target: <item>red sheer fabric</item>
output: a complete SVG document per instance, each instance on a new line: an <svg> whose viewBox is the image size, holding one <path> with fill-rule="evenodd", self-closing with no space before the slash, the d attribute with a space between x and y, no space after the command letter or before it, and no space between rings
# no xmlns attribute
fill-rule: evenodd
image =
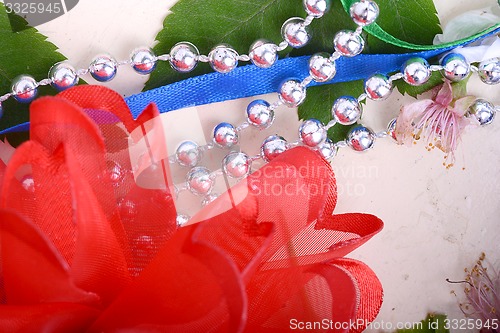
<svg viewBox="0 0 500 333"><path fill-rule="evenodd" d="M332 216L336 201L336 187L332 168L316 153L300 146L281 155L205 207L198 215L202 222L179 228L176 224L176 213L169 187L170 181L165 140L156 108L150 105L137 120L132 119L125 103L119 95L103 87L83 86L68 90L57 97L40 98L31 105L31 140L18 148L7 165L0 165L1 194L0 205L0 332L287 332L302 325L314 325L315 331L360 332L377 314L382 301L382 287L375 274L363 263L342 257L368 240L382 228L382 221L371 215L355 213ZM145 140L144 164L154 168L145 168L144 175L154 169L162 190L141 188L134 180L128 152L128 140ZM233 203L230 210L219 211L221 203ZM235 193L247 193L242 201L233 201ZM130 137L129 133L139 127L143 136ZM272 195L280 188L282 195Z"/></svg>

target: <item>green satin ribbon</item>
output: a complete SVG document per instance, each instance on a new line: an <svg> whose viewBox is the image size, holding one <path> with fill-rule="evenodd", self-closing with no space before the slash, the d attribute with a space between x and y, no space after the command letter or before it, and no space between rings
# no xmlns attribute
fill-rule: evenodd
<svg viewBox="0 0 500 333"><path fill-rule="evenodd" d="M431 50L453 46L463 44L490 32L500 27L500 23L486 29L472 36L465 38L452 42L445 43L437 45L423 45L415 44L401 40L392 35L387 32L382 28L375 22L363 28L366 32L387 43L403 48L414 50ZM359 0L340 0L346 12L349 13L350 8L352 4Z"/></svg>

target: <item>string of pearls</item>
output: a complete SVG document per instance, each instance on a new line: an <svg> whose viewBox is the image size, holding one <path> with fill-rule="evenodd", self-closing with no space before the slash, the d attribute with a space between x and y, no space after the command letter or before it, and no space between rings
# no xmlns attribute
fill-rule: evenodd
<svg viewBox="0 0 500 333"><path fill-rule="evenodd" d="M214 148L230 149L238 145L241 131L251 126L261 130L269 128L275 119L274 110L282 105L292 108L304 103L307 87L312 81L323 82L331 80L336 74L336 60L343 56L352 57L359 55L363 50L365 44L361 34L363 27L374 22L380 12L376 2L369 0L360 0L352 5L350 9L351 18L358 26L356 30L341 30L335 36L333 42L335 51L331 54L325 53L314 54L309 60L309 75L302 80L290 78L281 83L278 92L278 100L272 104L262 99L254 100L247 106L246 115L246 121L238 126L225 122L218 124L213 131L213 143L203 146L198 146L194 141L183 141L177 148L174 156L169 159L170 163L174 163L191 168L186 175L186 184L176 189L176 195L185 190L202 197L202 206L218 198L212 191L214 187L216 178L224 175L237 180L243 179L249 175L254 161L261 159L265 162L269 162L283 152L292 147L302 144L314 149L318 149L326 159L333 157L336 148L331 140L326 137L328 128L315 119L308 120L303 123L299 131L300 140L289 144L284 138L278 135L272 135L266 138L262 144L259 155L251 156L241 151L231 151L222 159L222 171L211 172L208 168L199 165L204 151ZM180 226L190 218L185 214L180 214L177 221Z"/></svg>
<svg viewBox="0 0 500 333"><path fill-rule="evenodd" d="M432 71L440 71L446 79L456 82L464 79L473 71L479 73L481 80L488 84L496 84L500 82L500 70L497 59L488 60L480 64L480 68L470 65L461 54L450 53L442 59L441 65L429 65L424 58L411 58L406 61L401 72L388 76L376 73L365 81L365 92L357 98L350 96L342 96L335 101L332 107L332 120L326 126L316 119L308 119L302 122L298 130L298 140L289 143L279 135L268 136L260 146L260 155L251 157L243 152L230 152L222 161L223 172L219 171L212 173L206 168L198 167L191 169L187 176L187 189L199 188L199 183L205 179L197 178L200 168L206 169L203 177L210 180L203 189L210 191L214 184L215 176L224 175L236 179L242 179L249 175L252 162L259 159L268 162L287 150L296 146L301 145L318 151L325 159L330 160L335 156L339 148L349 147L355 151L361 152L372 148L377 138L389 137L396 140L395 130L396 124L396 119L391 120L386 130L375 133L371 129L360 124L354 127L349 131L346 139L335 143L327 138L327 130L337 123L344 125L351 125L359 122L362 114L362 108L361 101L367 98L377 101L387 99L392 92L394 81L401 79L410 84L416 86L424 84L430 78ZM475 118L481 126L490 125L500 108L483 99L477 99L470 107L466 115ZM217 198L212 194L208 194L203 201L204 205ZM222 123L214 129L214 142L217 142L218 127L226 123ZM207 195L199 191L195 191L197 195ZM199 157L194 150L192 157ZM260 100L250 103L249 108ZM186 219L186 214L181 216ZM484 69L480 73L479 68Z"/></svg>
<svg viewBox="0 0 500 333"><path fill-rule="evenodd" d="M351 125L359 122L363 111L361 102L367 98L375 101L388 99L393 90L393 82L400 79L413 86L418 86L427 82L433 71L439 71L446 79L455 82L465 79L472 71L478 74L481 80L487 84L500 84L500 59L496 58L483 61L477 67L468 63L462 55L455 53L450 53L442 59L440 65L430 65L424 58L414 57L407 60L403 66L401 72L389 76L382 74L373 74L364 83L365 92L357 98L350 96L342 96L332 104L332 120L325 125L316 119L308 119L302 122L298 130L298 141L288 142L278 134L269 136L261 144L260 155L250 157L246 153L239 151L230 152L222 161L222 171L211 172L207 168L195 166L200 162L201 151L207 147L197 147L194 142L188 141L181 143L176 152L176 161L181 165L194 167L187 173L185 190L204 197L203 204L207 204L217 197L211 192L217 176L224 175L236 179L243 179L251 173L252 162L261 159L268 162L287 150L299 145L305 146L318 151L325 159L330 160L337 154L339 148L347 147L360 152L373 148L376 139L389 137L395 140L396 119L391 120L386 130L375 133L369 128L359 124L350 130L345 140L334 143L327 137L327 131L336 124ZM230 148L238 144L238 132L251 125L261 129L269 128L274 118L274 109L280 105L295 107L301 104L306 98L306 86L313 80L320 82L331 80L336 73L335 60L341 56L354 57L363 51L364 42L360 34L362 27L373 22L378 15L378 8L373 1L361 0L351 7L351 16L359 28L354 31L341 30L335 37L334 42L335 51L332 55L324 54L316 54L311 57L309 63L309 76L303 80L289 79L282 83L278 92L279 101L271 105L263 100L255 100L247 106L247 121L236 128L228 123L221 123L215 127L213 135L214 144L209 144L208 149L215 147ZM483 126L491 123L500 108L483 99L477 99L465 115L474 118ZM190 218L183 213L178 220L180 224L184 223Z"/></svg>
<svg viewBox="0 0 500 333"><path fill-rule="evenodd" d="M216 45L207 55L201 55L196 46L189 42L184 41L176 44L172 47L169 53L156 56L150 48L144 47L137 48L132 51L129 60L118 61L110 55L104 54L96 56L91 62L88 68L76 69L67 62L60 62L51 67L47 78L37 82L32 76L24 74L19 76L14 79L9 93L0 96L0 114L1 112L1 103L11 97L22 103L28 103L37 97L38 87L50 85L57 90L61 91L76 85L80 77L89 73L96 80L100 82L107 82L115 78L119 67L126 65L130 66L138 73L144 75L150 74L156 67L158 61L167 61L174 70L185 73L193 70L199 62L209 63L213 70L220 73L228 73L237 67L239 61L250 62L261 68L270 68L278 58L278 52L283 50L290 46L294 48L299 48L307 44L311 37L309 30L309 26L315 18L321 18L328 10L330 6L330 0L303 0L303 6L307 14L306 18L293 17L284 22L281 29L282 40L278 45L266 39L260 39L254 42L250 47L248 55L244 54L239 55L237 51L225 44Z"/></svg>
<svg viewBox="0 0 500 333"><path fill-rule="evenodd" d="M403 79L407 83L414 86L422 85L428 81L433 71L439 71L447 79L453 82L458 82L468 77L471 71L477 73L484 83L491 85L500 83L500 58L495 58L486 60L480 63L478 67L468 63L463 55L456 53L450 53L441 59L441 65L430 65L424 58L414 57L407 60L403 66L401 72L389 76L382 74L374 74L367 79L364 84L365 92L357 98L350 96L342 96L335 101L332 107L333 120L323 128L328 128L337 123L344 125L352 125L360 120L363 110L360 102L367 98L376 101L388 99L393 90L393 82L399 79ZM396 126L396 119L392 119L389 123L386 131L375 133L369 128L361 125L356 126L349 131L345 141L337 142L333 148L348 146L357 151L364 151L373 147L376 138L389 136L396 140L395 130ZM500 109L484 99L477 99L470 107L465 116L474 117L481 126L489 125L494 119L495 115ZM306 120L303 124L310 124L312 120ZM314 127L310 127L309 132L314 133ZM334 157L323 154L325 158ZM321 131L320 125L316 131ZM332 147L330 142L327 147ZM300 129L299 134L303 135ZM329 148L326 152L331 152Z"/></svg>

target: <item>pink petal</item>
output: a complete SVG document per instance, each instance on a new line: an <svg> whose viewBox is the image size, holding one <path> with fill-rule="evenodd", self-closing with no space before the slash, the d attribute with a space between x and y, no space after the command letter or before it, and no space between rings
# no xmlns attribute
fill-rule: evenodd
<svg viewBox="0 0 500 333"><path fill-rule="evenodd" d="M453 93L451 85L449 81L445 81L438 92L434 100L438 103L444 106L448 106L451 102L453 98Z"/></svg>
<svg viewBox="0 0 500 333"><path fill-rule="evenodd" d="M465 114L468 110L470 106L474 103L477 98L474 96L466 96L457 100L456 100L453 108L452 111L459 116L464 116Z"/></svg>
<svg viewBox="0 0 500 333"><path fill-rule="evenodd" d="M427 100L418 101L405 106L401 110L400 114L397 119L396 124L396 136L398 139L399 143L408 143L413 137L413 133L415 129L414 124L415 119L421 115L426 109L434 103L431 99L425 99Z"/></svg>

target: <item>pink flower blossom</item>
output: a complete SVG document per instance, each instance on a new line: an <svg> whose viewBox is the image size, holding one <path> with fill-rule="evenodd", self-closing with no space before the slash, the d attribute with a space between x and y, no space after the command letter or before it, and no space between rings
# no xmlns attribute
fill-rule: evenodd
<svg viewBox="0 0 500 333"><path fill-rule="evenodd" d="M484 263L486 254L482 253L479 259L472 269L465 269L466 275L465 281L460 282L466 284L464 291L467 298L467 302L459 304L462 311L467 317L479 318L483 324L482 332L498 332L498 326L500 323L500 274L491 265L487 268Z"/></svg>
<svg viewBox="0 0 500 333"><path fill-rule="evenodd" d="M452 157L464 128L473 123L465 115L469 107L474 102L475 97L471 96L467 96L454 100L452 87L449 81L446 81L442 84L434 89L432 99L428 99L420 100L405 106L403 106L397 120L395 133L397 139L400 144L410 144L421 138L425 138L429 150L437 147Z"/></svg>

